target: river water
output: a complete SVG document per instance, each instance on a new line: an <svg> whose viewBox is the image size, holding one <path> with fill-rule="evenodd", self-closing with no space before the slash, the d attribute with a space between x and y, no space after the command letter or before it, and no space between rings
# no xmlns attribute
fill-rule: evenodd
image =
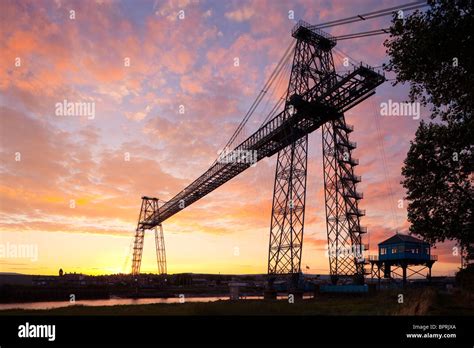
<svg viewBox="0 0 474 348"><path fill-rule="evenodd" d="M17 303L0 304L0 311L11 309L21 309L36 310L66 307L75 305L94 306L134 305L165 303L170 304L174 303L197 302L212 302L220 300L229 300L229 296L218 296L216 297L186 297L182 298L178 297L162 298L141 298L137 299L127 298L116 298L92 300L78 300L74 302L66 301L60 301ZM263 296L242 296L241 299L250 299L254 300L263 299ZM278 299L287 299L287 296L280 296L279 294ZM312 298L309 296L304 296L305 299Z"/></svg>
<svg viewBox="0 0 474 348"><path fill-rule="evenodd" d="M100 299L96 300L78 300L74 302L66 301L35 302L23 303L16 303L0 304L0 310L13 309L45 309L65 307L74 305L95 306L131 305L151 304L160 303L174 303L193 302L212 302L220 300L229 300L229 296L224 296L220 297L187 297L181 298L177 297L167 298L141 298L137 299L125 298ZM258 299L258 296L252 296L251 299Z"/></svg>

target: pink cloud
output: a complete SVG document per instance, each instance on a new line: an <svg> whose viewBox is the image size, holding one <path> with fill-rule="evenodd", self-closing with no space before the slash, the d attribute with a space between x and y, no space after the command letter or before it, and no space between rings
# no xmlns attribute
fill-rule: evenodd
<svg viewBox="0 0 474 348"><path fill-rule="evenodd" d="M228 12L225 13L225 17L232 21L241 22L248 20L255 14L255 10L252 7L244 6L243 7L235 9L235 10Z"/></svg>
<svg viewBox="0 0 474 348"><path fill-rule="evenodd" d="M318 21L339 18L354 11L345 2L284 2L264 1L228 4L218 13L218 7L210 9L197 1L158 1L150 5L149 13L137 19L115 2L52 2L2 2L2 22L4 30L0 31L0 90L4 99L0 131L2 168L0 190L1 229L14 231L33 230L52 232L65 231L125 235L135 226L141 194L168 199L206 170L230 136L269 76L291 40L290 31L295 22L288 18L288 11L295 8L297 17ZM389 98L403 98L407 90L384 87L375 96L346 115L349 123L355 123L356 129L351 136L359 145L354 155L362 160L355 173L364 175L359 189L366 194L360 205L368 211L361 224L369 226L371 244L395 233L388 187L382 170L386 166L396 199L404 195L400 182L400 168L417 124L411 120L374 118L379 103ZM178 231L229 235L243 232L251 235L269 230L275 161L275 157L263 161L168 221ZM310 136L305 243L314 249L325 245L325 221L320 132ZM91 122L80 119L60 119L54 116L54 104L66 98L72 100L91 100L97 104L97 118ZM382 62L384 54L380 39L367 41L341 42L337 46L357 57L365 57L371 62ZM449 253L450 242L439 246L445 264L456 261ZM400 209L398 228L407 231L406 210ZM379 139L384 141L387 163L381 163ZM271 104L286 90L286 79L274 94ZM68 20L68 9L72 4L77 13L76 21ZM247 129L248 134L265 115L261 113ZM185 10L185 20L177 19L180 9ZM22 162L14 161L16 152L21 152ZM22 59L21 67L14 66L16 56ZM69 208L71 198L77 202L76 209ZM226 25L235 26L235 31L228 33ZM185 106L185 114L178 113L179 105ZM124 66L124 58L130 58L130 66ZM346 33L345 29L339 28L332 33ZM234 65L234 58L239 58L239 66ZM127 152L131 161L124 160Z"/></svg>

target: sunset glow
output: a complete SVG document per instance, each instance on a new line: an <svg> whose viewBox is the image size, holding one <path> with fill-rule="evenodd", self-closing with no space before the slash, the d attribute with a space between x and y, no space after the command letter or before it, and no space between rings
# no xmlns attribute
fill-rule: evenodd
<svg viewBox="0 0 474 348"><path fill-rule="evenodd" d="M288 11L311 23L319 23L394 5L394 1L370 1L354 4L350 1L196 1L59 1L2 1L0 42L0 243L36 245L37 259L0 257L0 271L30 274L57 274L59 269L88 274L130 273L131 251L142 195L157 197L166 201L203 173L215 159L247 111L291 41L291 29L296 21L288 18ZM209 195L163 223L169 274L182 272L228 274L266 273L274 175L276 160L276 156L263 160ZM346 121L355 127L350 139L358 143L353 156L361 161L355 172L363 178L357 189L365 194L359 206L367 212L361 223L370 231L364 242L370 244L371 254L376 254L377 244L398 231L408 233L405 193L400 183L403 162L420 120L429 118L429 110L421 108L421 118L380 116L380 104L386 100L405 101L408 95L408 86L393 86L387 81L377 89L377 93L346 114ZM328 274L328 266L322 164L321 129L310 135L304 241L302 268L307 273ZM339 42L336 47L355 60L378 66L387 61L382 35ZM433 268L433 275L455 275L461 260L453 254L454 242L445 242L431 251L440 258ZM387 27L391 18L327 29L333 35ZM141 272L156 273L154 236L146 235ZM69 117L67 102L94 103L94 109L70 109L81 116ZM337 71L347 70L340 59L334 56ZM185 19L177 18L180 10L185 10ZM286 89L286 80L279 89Z"/></svg>

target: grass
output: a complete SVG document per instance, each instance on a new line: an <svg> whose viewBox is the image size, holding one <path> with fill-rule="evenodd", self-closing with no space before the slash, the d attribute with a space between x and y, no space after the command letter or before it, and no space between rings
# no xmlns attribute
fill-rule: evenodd
<svg viewBox="0 0 474 348"><path fill-rule="evenodd" d="M85 306L79 305L67 307L43 310L10 310L0 311L0 315L142 315L260 315L407 315L474 315L474 302L469 294L459 295L440 294L432 289L412 289L414 290L380 292L374 295L359 296L339 295L327 295L312 299L289 303L285 300L272 301L260 300L220 301L205 303L162 304L127 305L105 306ZM404 293L404 303L398 303L399 293Z"/></svg>
<svg viewBox="0 0 474 348"><path fill-rule="evenodd" d="M430 314L435 315L474 315L474 294L467 292L462 292L451 295L447 294L438 294L437 301L433 303L432 307L430 309Z"/></svg>

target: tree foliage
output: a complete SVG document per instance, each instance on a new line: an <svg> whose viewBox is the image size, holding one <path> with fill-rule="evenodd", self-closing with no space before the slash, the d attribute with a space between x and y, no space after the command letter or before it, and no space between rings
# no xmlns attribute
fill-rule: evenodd
<svg viewBox="0 0 474 348"><path fill-rule="evenodd" d="M410 86L410 98L412 102L416 100L425 106L431 105L433 113L431 117L435 118L439 116L441 120L449 122L458 121L465 121L472 116L474 101L473 95L474 81L474 59L472 52L474 45L474 2L470 0L439 0L430 2L432 6L425 12L417 11L406 18L398 19L398 13L394 16L390 39L385 42L390 60L386 70L395 72L397 77L395 84L408 82Z"/></svg>
<svg viewBox="0 0 474 348"><path fill-rule="evenodd" d="M459 244L468 250L470 260L474 259L473 188L473 165L474 161L473 132L474 77L472 48L474 47L474 17L473 10L474 2L469 0L439 0L430 2L430 8L425 12L417 11L406 18L394 17L391 29L391 36L385 43L390 60L385 70L396 72L396 83L409 83L410 89L409 98L411 102L418 102L430 108L432 121L428 123L421 122L409 150L402 169L403 179L402 184L407 189L408 211L408 219L411 224L410 232L421 236L431 243L441 242L447 240L457 240Z"/></svg>

